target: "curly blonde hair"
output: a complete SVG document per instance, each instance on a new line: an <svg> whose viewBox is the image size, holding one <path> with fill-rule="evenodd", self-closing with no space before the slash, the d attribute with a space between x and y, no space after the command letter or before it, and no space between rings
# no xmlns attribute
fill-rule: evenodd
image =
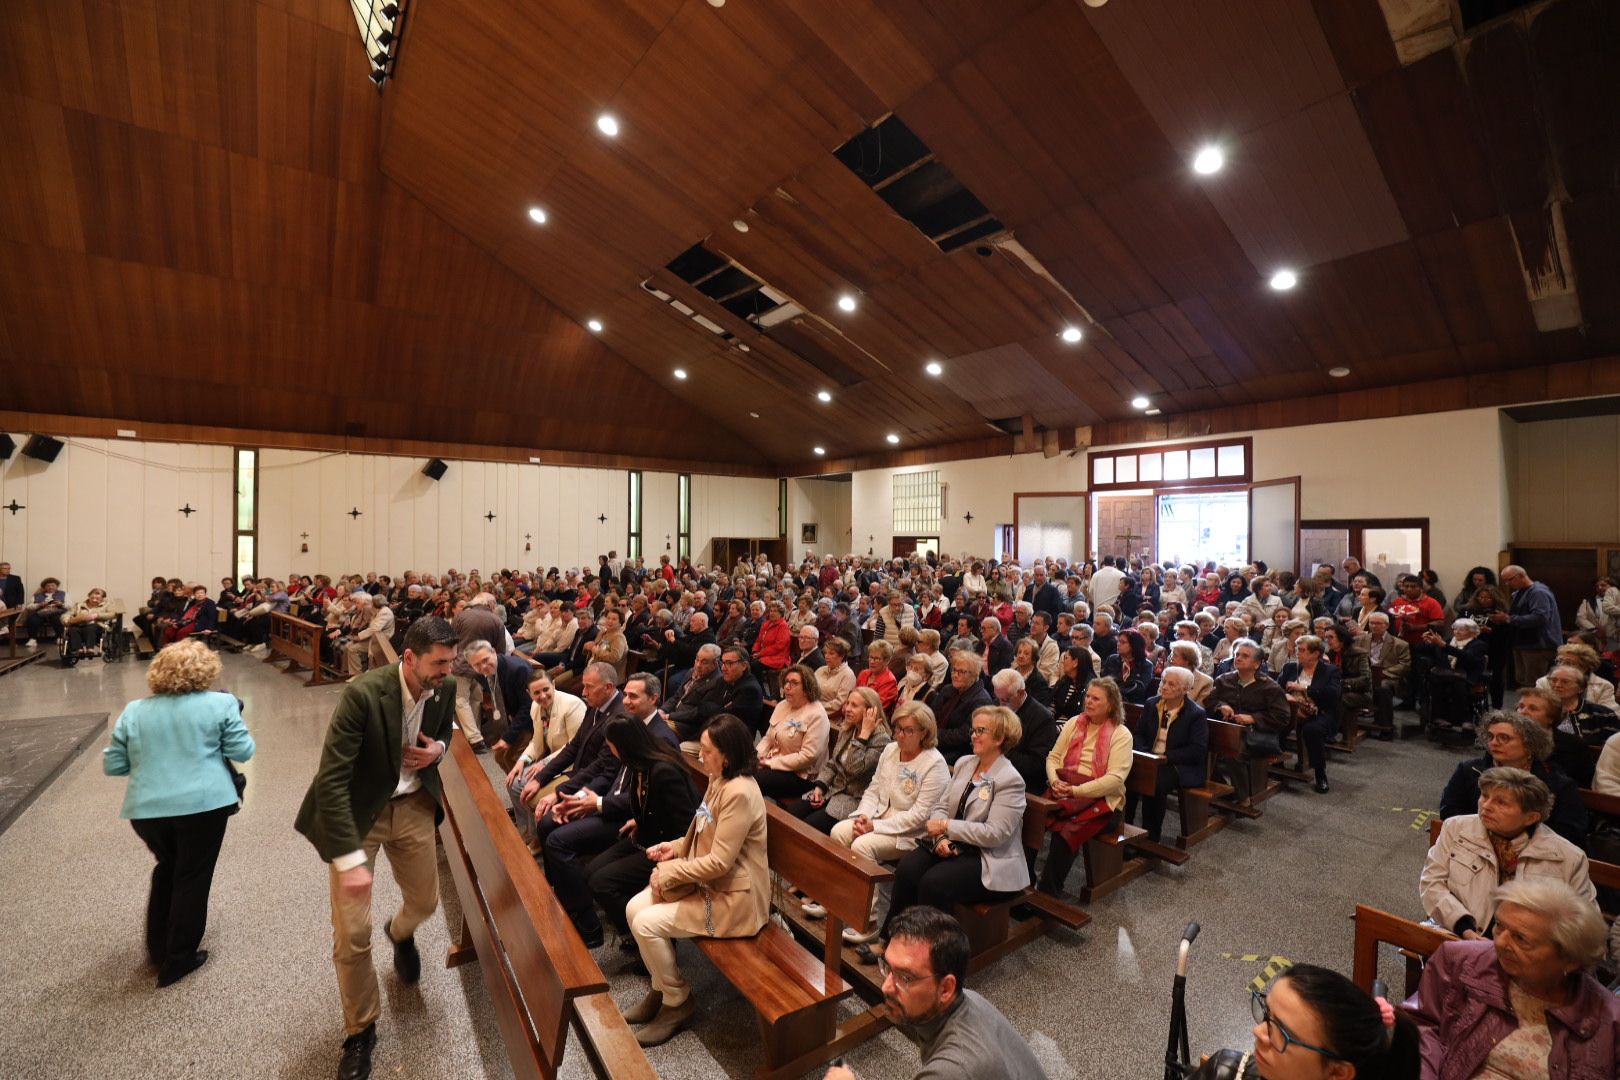
<svg viewBox="0 0 1620 1080"><path fill-rule="evenodd" d="M147 683L151 692L158 695L187 693L207 690L219 675L222 665L217 655L208 649L202 641L188 638L167 646L160 650L151 662L147 674Z"/></svg>

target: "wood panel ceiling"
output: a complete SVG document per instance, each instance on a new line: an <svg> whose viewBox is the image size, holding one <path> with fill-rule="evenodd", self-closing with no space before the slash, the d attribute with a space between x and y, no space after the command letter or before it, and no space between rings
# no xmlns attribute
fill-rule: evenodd
<svg viewBox="0 0 1620 1080"><path fill-rule="evenodd" d="M987 420L1028 416L1048 428L1128 421L1139 393L1169 417L1580 360L1620 351L1620 4L1597 0L1549 0L1475 30L1452 47L1402 65L1377 0L1116 0L1096 9L1076 0L652 0L421 0L410 13L395 80L378 102L343 0L17 0L0 7L0 138L20 151L0 160L0 358L16 365L23 408L338 433L362 422L370 434L811 468L813 444L842 461L883 450L892 431L906 448L983 439ZM945 252L893 210L832 151L892 113L1006 226L1001 234ZM803 313L763 333L664 268L699 241L797 303ZM1194 176L1188 161L1209 140L1225 147L1228 167L1212 178ZM645 281L724 329L724 340L648 294ZM1299 288L1275 294L1265 279L1285 264L1300 272ZM593 126L603 109L621 121L616 140ZM1078 347L1057 337L1071 323L1087 331Z"/></svg>

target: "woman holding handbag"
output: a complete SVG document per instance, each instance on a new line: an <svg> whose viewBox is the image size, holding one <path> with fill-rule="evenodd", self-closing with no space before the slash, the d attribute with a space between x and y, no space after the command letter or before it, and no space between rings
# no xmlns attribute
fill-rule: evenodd
<svg viewBox="0 0 1620 1080"><path fill-rule="evenodd" d="M159 987L174 983L202 965L208 953L198 948L205 930L209 892L228 817L239 809L239 783L229 763L251 759L256 745L242 722L239 702L233 695L208 690L222 668L219 658L200 641L186 640L160 650L148 668L147 681L153 695L130 703L118 719L103 758L105 774L130 777L121 814L156 858L147 910L145 938L148 956L158 972Z"/></svg>
<svg viewBox="0 0 1620 1080"><path fill-rule="evenodd" d="M1106 676L1092 680L1086 690L1084 710L1069 720L1047 757L1048 797L1059 800L1059 812L1047 827L1054 835L1049 843L1047 863L1037 888L1049 895L1060 896L1066 879L1083 845L1106 826L1112 814L1125 803L1125 782L1131 767L1135 739L1124 721L1123 700L1118 682Z"/></svg>

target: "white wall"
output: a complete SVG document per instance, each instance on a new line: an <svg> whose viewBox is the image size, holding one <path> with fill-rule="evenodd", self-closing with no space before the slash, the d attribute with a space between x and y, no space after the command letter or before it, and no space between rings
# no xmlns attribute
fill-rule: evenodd
<svg viewBox="0 0 1620 1080"><path fill-rule="evenodd" d="M788 546L789 560L796 563L810 550L818 556L829 554L842 555L852 551L852 482L805 479L788 480L789 525L788 530ZM813 522L817 527L817 541L813 544L801 543L801 525Z"/></svg>
<svg viewBox="0 0 1620 1080"><path fill-rule="evenodd" d="M648 565L657 565L660 554L668 554L673 562L677 562L676 545L678 534L678 474L668 473L643 472L643 538L642 553ZM621 544L619 550L622 556L624 552Z"/></svg>
<svg viewBox="0 0 1620 1080"><path fill-rule="evenodd" d="M1253 436L1255 480L1301 476L1301 516L1306 519L1423 517L1430 518L1430 562L1445 581L1454 581L1475 564L1492 565L1509 537L1509 487L1502 481L1513 446L1494 407L1415 416L1234 433L1233 437ZM987 556L993 551L993 525L1012 522L1012 492L1087 490L1084 452L1072 458L1065 453L1052 458L1034 454L951 462L915 468L936 468L949 487L947 513L940 537L943 552ZM906 469L860 470L853 475L853 528L855 549L887 556L892 545L891 476ZM1606 508L1611 517L1616 513L1615 484L1611 470ZM1604 444L1613 470L1620 434ZM1526 455L1521 424L1518 455L1522 463ZM962 519L968 510L975 514L971 526ZM1567 458L1576 469L1579 456Z"/></svg>
<svg viewBox="0 0 1620 1080"><path fill-rule="evenodd" d="M709 562L711 540L716 537L745 538L776 538L779 534L778 505L778 481L770 478L760 478L693 475L692 537L692 557L695 564Z"/></svg>
<svg viewBox="0 0 1620 1080"><path fill-rule="evenodd" d="M14 513L0 511L0 561L8 561L31 593L45 576L60 577L71 599L80 600L91 588L102 587L132 613L148 597L150 579L158 574L203 582L216 592L219 580L230 572L232 560L233 452L230 447L71 438L52 464L25 458L18 452L0 467L0 505L14 501L27 508ZM188 515L179 512L187 504L199 512ZM27 436L13 435L20 447Z"/></svg>

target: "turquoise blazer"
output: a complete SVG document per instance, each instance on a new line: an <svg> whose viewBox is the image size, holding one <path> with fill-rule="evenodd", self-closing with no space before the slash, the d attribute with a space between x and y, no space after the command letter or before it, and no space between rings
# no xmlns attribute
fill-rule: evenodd
<svg viewBox="0 0 1620 1080"><path fill-rule="evenodd" d="M128 775L129 781L121 813L123 819L143 819L189 815L214 810L237 802L236 790L223 760L227 757L236 762L248 761L256 747L242 720L237 699L231 693L200 691L176 695L156 695L131 702L120 716L102 758L106 775Z"/></svg>

